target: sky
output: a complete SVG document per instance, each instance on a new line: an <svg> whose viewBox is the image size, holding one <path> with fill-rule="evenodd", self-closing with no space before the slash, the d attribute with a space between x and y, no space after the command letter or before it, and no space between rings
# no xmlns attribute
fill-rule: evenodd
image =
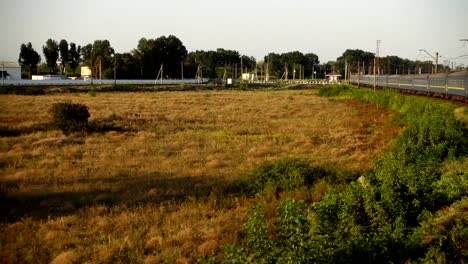
<svg viewBox="0 0 468 264"><path fill-rule="evenodd" d="M18 60L20 44L30 42L42 56L42 47L49 38L59 41L63 39L83 46L98 39L108 39L116 52L128 52L136 48L139 39L175 35L183 42L189 52L199 50L232 49L261 61L268 52L280 53L294 51L317 54L321 62L335 60L347 49L360 49L372 52L376 51L376 40L381 40L380 56L394 55L408 59L430 60L429 55L418 50L423 49L432 54L440 52L440 62L468 53L468 42L463 42L459 39L468 39L468 0L330 0L326 1L306 0L238 0L234 1L216 0L86 0L75 1L53 0L2 0L0 6L0 23L2 27L0 46L0 60ZM452 61L468 65L468 56Z"/></svg>

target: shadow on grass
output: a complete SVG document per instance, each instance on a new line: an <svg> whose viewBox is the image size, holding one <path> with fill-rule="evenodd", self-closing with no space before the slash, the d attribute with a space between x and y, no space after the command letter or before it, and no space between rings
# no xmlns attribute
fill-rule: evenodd
<svg viewBox="0 0 468 264"><path fill-rule="evenodd" d="M148 204L175 203L180 203L190 198L206 198L212 193L220 193L224 192L224 186L228 185L225 180L203 176L193 177L189 176L179 177L172 175L152 174L144 176L121 176L108 178L88 179L82 179L66 183L66 185L83 184L90 186L88 190L78 191L46 191L24 192L19 193L14 191L21 182L17 181L1 182L0 187L0 222L13 222L25 217L30 217L34 219L42 219L71 214L83 208L99 205L114 206L126 206L130 207Z"/></svg>
<svg viewBox="0 0 468 264"><path fill-rule="evenodd" d="M117 116L112 115L105 118L99 119L95 119L89 122L85 132L92 133L104 133L112 131L123 132L130 132L135 130L121 118ZM57 129L52 123L48 122L49 123L40 123L29 126L18 127L10 126L0 126L0 137L16 137L18 136Z"/></svg>
<svg viewBox="0 0 468 264"><path fill-rule="evenodd" d="M28 134L41 131L46 131L51 130L54 128L49 124L51 123L38 123L40 124L35 124L30 126L18 127L0 126L0 137L14 137L19 136L24 134Z"/></svg>
<svg viewBox="0 0 468 264"><path fill-rule="evenodd" d="M89 121L87 129L89 133L104 133L112 131L121 132L131 132L136 130L132 127L129 121L115 114L112 114L107 117L104 118L96 119Z"/></svg>

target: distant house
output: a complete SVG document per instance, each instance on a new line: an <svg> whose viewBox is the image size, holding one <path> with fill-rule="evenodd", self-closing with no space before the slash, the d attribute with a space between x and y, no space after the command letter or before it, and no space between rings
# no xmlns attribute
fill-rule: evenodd
<svg viewBox="0 0 468 264"><path fill-rule="evenodd" d="M21 66L16 62L6 61L2 61L4 62L0 62L0 79L11 80L20 80L21 78Z"/></svg>
<svg viewBox="0 0 468 264"><path fill-rule="evenodd" d="M257 76L255 74L251 73L243 73L242 76L242 80L245 81L257 81Z"/></svg>
<svg viewBox="0 0 468 264"><path fill-rule="evenodd" d="M81 67L81 76L84 80L85 79L91 78L91 70L88 66L85 66Z"/></svg>
<svg viewBox="0 0 468 264"><path fill-rule="evenodd" d="M340 78L342 75L338 73L336 73L333 69L333 71L327 74L326 73L326 78L328 83L338 83Z"/></svg>

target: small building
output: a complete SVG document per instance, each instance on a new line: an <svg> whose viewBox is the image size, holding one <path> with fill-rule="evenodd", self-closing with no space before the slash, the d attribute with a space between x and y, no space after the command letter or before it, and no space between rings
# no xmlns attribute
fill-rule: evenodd
<svg viewBox="0 0 468 264"><path fill-rule="evenodd" d="M92 73L90 67L86 66L82 66L84 67L81 67L81 78L86 79L92 78L91 77Z"/></svg>
<svg viewBox="0 0 468 264"><path fill-rule="evenodd" d="M21 67L17 62L7 61L3 61L1 62L0 63L0 79L11 80L20 80L21 78Z"/></svg>
<svg viewBox="0 0 468 264"><path fill-rule="evenodd" d="M257 76L255 74L251 73L243 73L242 76L242 80L245 81L257 81Z"/></svg>
<svg viewBox="0 0 468 264"><path fill-rule="evenodd" d="M329 83L338 83L340 78L342 75L338 73L336 73L333 69L333 71L327 74L326 75L326 81Z"/></svg>

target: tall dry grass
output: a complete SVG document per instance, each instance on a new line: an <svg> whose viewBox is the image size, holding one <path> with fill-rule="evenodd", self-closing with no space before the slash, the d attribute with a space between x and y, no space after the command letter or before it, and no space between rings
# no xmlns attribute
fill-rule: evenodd
<svg viewBox="0 0 468 264"><path fill-rule="evenodd" d="M220 245L235 242L246 216L247 207L257 199L276 199L272 197L249 198L245 197L226 197L221 194L228 185L259 164L286 156L307 158L317 165L334 166L358 172L369 169L372 156L380 155L387 144L398 132L394 113L352 101L336 101L315 96L313 91L240 92L236 91L198 92L124 93L98 94L94 97L84 94L67 94L40 96L0 96L0 124L4 136L0 138L0 192L2 219L0 230L0 259L7 263L30 261L57 263L135 261L158 263L166 259L172 262L189 262L218 254ZM48 116L47 111L52 104L65 100L86 104L95 123L110 123L110 127L85 135L64 136L58 131L47 129ZM325 185L321 182L310 193L319 200Z"/></svg>

